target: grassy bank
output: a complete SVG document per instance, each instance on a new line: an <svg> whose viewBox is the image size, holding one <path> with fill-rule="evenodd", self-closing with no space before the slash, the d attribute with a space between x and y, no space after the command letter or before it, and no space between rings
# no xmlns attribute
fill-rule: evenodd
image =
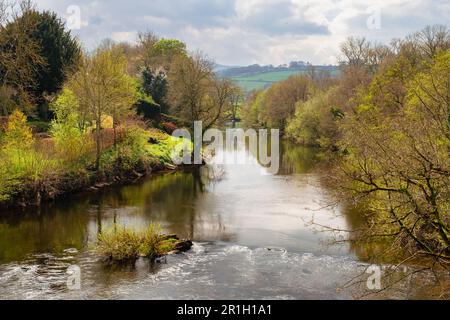
<svg viewBox="0 0 450 320"><path fill-rule="evenodd" d="M102 147L99 170L95 165L95 158L94 133L81 133L76 130L66 130L56 127L49 138L37 138L33 136L24 118L16 114L17 119L11 118L7 127L1 138L0 159L0 207L40 205L44 201L52 200L62 196L89 188L99 188L106 185L124 183L133 181L154 171L169 168L174 170L171 159L172 150L180 140L172 137L165 133L155 129L145 129L137 125L129 125L123 128L119 128L116 133L106 129L102 130Z"/></svg>

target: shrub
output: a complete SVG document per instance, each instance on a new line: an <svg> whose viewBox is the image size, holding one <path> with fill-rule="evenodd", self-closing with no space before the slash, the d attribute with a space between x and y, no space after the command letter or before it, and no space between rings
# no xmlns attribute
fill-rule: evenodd
<svg viewBox="0 0 450 320"><path fill-rule="evenodd" d="M55 148L59 159L63 160L67 164L79 163L81 159L85 157L93 148L93 143L92 139L89 135L82 132L77 126L77 116L73 113L68 115L63 119L57 119L52 122L50 131L55 143Z"/></svg>
<svg viewBox="0 0 450 320"><path fill-rule="evenodd" d="M51 126L51 124L50 122L42 121L32 121L29 123L31 127L33 132L36 134L42 133L46 133L50 130Z"/></svg>
<svg viewBox="0 0 450 320"><path fill-rule="evenodd" d="M138 127L134 126L127 129L122 140L117 144L102 154L100 160L101 166L101 170L105 175L109 172L115 172L121 174L127 173L132 170L140 170L145 171L151 166L151 158L147 148L149 137L148 132Z"/></svg>
<svg viewBox="0 0 450 320"><path fill-rule="evenodd" d="M4 146L6 148L11 148L26 149L31 148L34 142L31 128L28 126L26 116L20 111L16 109L8 118L8 120L3 140Z"/></svg>
<svg viewBox="0 0 450 320"><path fill-rule="evenodd" d="M172 158L175 151L179 149L181 153L183 148L179 147L184 143L182 138L177 138L158 131L150 131L150 139L157 141L157 143L149 144L147 145L147 149L152 158L159 162L160 165L172 164ZM189 141L190 149L193 150L192 142Z"/></svg>

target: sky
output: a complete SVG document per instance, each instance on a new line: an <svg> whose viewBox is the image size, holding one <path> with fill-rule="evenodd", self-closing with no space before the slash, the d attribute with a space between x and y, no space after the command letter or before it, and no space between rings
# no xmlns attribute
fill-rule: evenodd
<svg viewBox="0 0 450 320"><path fill-rule="evenodd" d="M449 27L450 19L450 0L385 0L381 1L365 0L168 0L36 0L38 7L55 11L66 20L74 35L78 36L87 49L95 48L103 39L108 38L118 41L135 42L139 31L152 31L161 37L180 39L186 43L190 51L202 51L218 63L233 66L255 64L266 65L270 64L277 65L294 61L308 61L314 64L336 64L339 57L339 45L349 36L363 37L382 43L389 43L392 38L402 38L429 25L442 24Z"/></svg>

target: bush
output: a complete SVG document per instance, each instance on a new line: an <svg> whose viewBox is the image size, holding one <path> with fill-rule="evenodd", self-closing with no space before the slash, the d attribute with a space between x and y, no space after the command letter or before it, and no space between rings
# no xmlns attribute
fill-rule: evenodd
<svg viewBox="0 0 450 320"><path fill-rule="evenodd" d="M100 168L104 175L108 174L110 172L115 172L121 174L125 174L133 170L144 171L149 170L152 160L147 148L149 137L149 133L143 129L136 127L131 127L126 129L123 139L119 143L108 150L101 155L100 162L101 163Z"/></svg>
<svg viewBox="0 0 450 320"><path fill-rule="evenodd" d="M137 127L129 127L125 132L123 139L115 146L104 152L101 156L101 170L104 176L111 172L118 174L127 174L132 171L145 172L149 170L152 166L164 166L168 164L172 164L172 160L173 152L180 143L182 143L182 139L170 136L163 132L155 129L151 130L147 130Z"/></svg>
<svg viewBox="0 0 450 320"><path fill-rule="evenodd" d="M34 142L31 128L28 125L26 116L20 111L16 109L8 118L8 120L3 140L4 146L6 148L10 148L27 149L31 148Z"/></svg>
<svg viewBox="0 0 450 320"><path fill-rule="evenodd" d="M34 182L42 176L46 163L40 154L33 149L34 142L31 130L27 123L25 115L21 112L16 110L9 116L5 131L2 138L2 146L0 150L0 160L2 165L0 167L0 201L10 200L13 195L19 192L25 181L30 181Z"/></svg>
<svg viewBox="0 0 450 320"><path fill-rule="evenodd" d="M59 119L53 121L51 125L51 135L54 140L56 152L59 159L64 161L67 164L75 164L80 162L83 158L85 159L88 154L93 148L93 142L91 136L82 132L77 126L77 118L75 114L69 114L66 118L61 120Z"/></svg>
<svg viewBox="0 0 450 320"><path fill-rule="evenodd" d="M28 123L31 127L33 132L37 134L40 133L46 133L50 130L51 126L51 124L50 122L40 121L32 121Z"/></svg>

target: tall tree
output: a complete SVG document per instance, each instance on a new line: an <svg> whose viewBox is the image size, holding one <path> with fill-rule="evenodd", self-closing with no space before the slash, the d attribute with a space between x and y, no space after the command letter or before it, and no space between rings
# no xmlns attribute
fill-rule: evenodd
<svg viewBox="0 0 450 320"><path fill-rule="evenodd" d="M34 31L37 27L37 23L28 13L35 10L30 1L23 1L17 6L2 0L0 3L0 97L2 108L0 114L7 115L15 108L20 107L25 112L29 114L32 112L32 97L31 92L37 85L37 79L39 71L47 66L47 63L41 52L41 46L39 42L31 36ZM22 21L20 25L14 22L19 20Z"/></svg>
<svg viewBox="0 0 450 320"><path fill-rule="evenodd" d="M25 57L27 61L23 62L34 71L32 85L27 87L27 90L37 103L44 106L41 110L43 118L47 118L47 98L56 93L61 89L68 74L76 69L81 56L81 50L77 41L65 27L64 23L58 17L55 13L49 11L39 12L27 2L28 6L22 9L21 15L16 15L13 20L6 24L2 31L5 35L6 40L0 43L4 55L14 55L24 49L24 44L29 42L35 46L33 48L36 55L40 56L43 61L31 59L29 54ZM29 53L31 45L26 45ZM26 29L26 37L22 34ZM14 41L7 41L11 39Z"/></svg>
<svg viewBox="0 0 450 320"><path fill-rule="evenodd" d="M131 107L137 100L137 95L135 83L126 73L127 64L124 55L119 52L112 50L103 50L95 52L92 56L83 59L80 69L72 78L69 83L69 87L77 97L80 105L88 110L91 119L95 122L96 130L96 169L100 169L101 139L101 123L103 118L108 115L113 117L113 125L115 129L120 120L128 113Z"/></svg>
<svg viewBox="0 0 450 320"><path fill-rule="evenodd" d="M174 39L161 39L153 45L151 53L153 60L153 65L162 66L168 69L174 60L178 57L186 57L187 55L186 44L178 40Z"/></svg>
<svg viewBox="0 0 450 320"><path fill-rule="evenodd" d="M287 124L287 120L294 115L296 103L300 101L305 101L309 98L312 91L312 82L307 76L301 75L295 75L284 81L278 83L269 88L266 97L266 108L263 112L266 124L271 127L281 129L279 130L284 130Z"/></svg>
<svg viewBox="0 0 450 320"><path fill-rule="evenodd" d="M230 100L232 93L233 86L230 81L217 79L213 71L213 62L200 54L195 54L193 57L179 56L172 65L169 75L169 98L171 102L171 111L175 115L191 125L196 121L202 121L204 131L223 120L230 106Z"/></svg>
<svg viewBox="0 0 450 320"><path fill-rule="evenodd" d="M237 120L238 121L240 116L240 112L241 110L244 97L244 93L242 89L238 86L237 85L233 85L231 89L229 100L230 102L230 117L234 127L235 124Z"/></svg>
<svg viewBox="0 0 450 320"><path fill-rule="evenodd" d="M145 94L152 97L155 103L159 105L162 113L167 113L169 109L169 106L167 101L168 85L167 77L166 73L162 68L155 71L148 67L143 70L142 75L142 87Z"/></svg>

